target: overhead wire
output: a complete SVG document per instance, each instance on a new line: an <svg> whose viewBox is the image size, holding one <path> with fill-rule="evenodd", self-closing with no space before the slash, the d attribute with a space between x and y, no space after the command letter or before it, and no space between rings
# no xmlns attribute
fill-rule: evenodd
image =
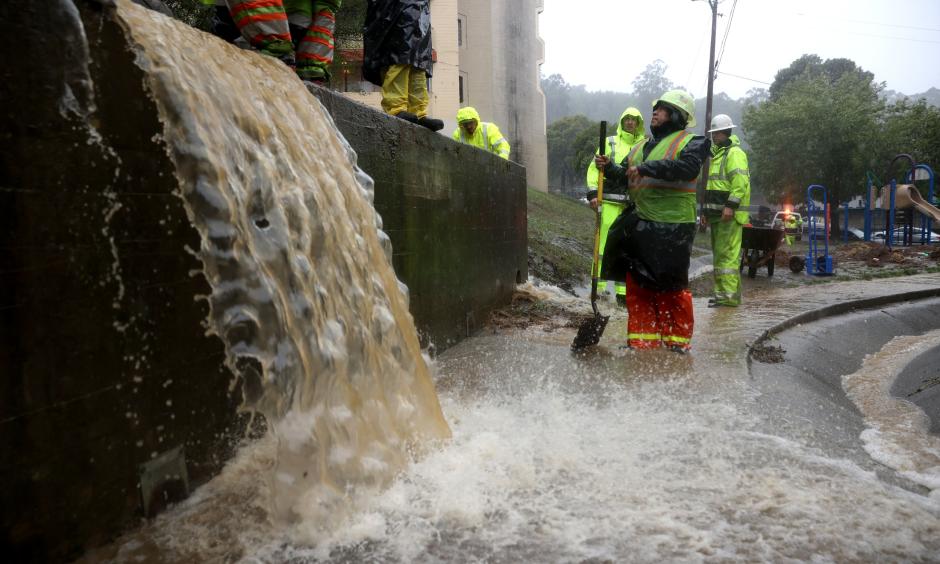
<svg viewBox="0 0 940 564"><path fill-rule="evenodd" d="M910 29L925 31L940 32L940 28L934 28L897 24L893 24L863 20L859 20L848 18L839 17L831 19L841 20L842 21L884 27L890 27ZM795 15L799 17L808 17L808 15L803 13L796 13Z"/></svg>
<svg viewBox="0 0 940 564"><path fill-rule="evenodd" d="M729 16L728 22L723 36L720 49L715 61L715 66L714 70L716 73L725 50L726 44L733 21L737 2L737 0L734 0Z"/></svg>
<svg viewBox="0 0 940 564"><path fill-rule="evenodd" d="M771 85L772 83L743 76L735 74L722 71L716 71L717 74L725 75L753 82L767 85Z"/></svg>
<svg viewBox="0 0 940 564"><path fill-rule="evenodd" d="M719 52L715 59L714 68L709 69L709 73L717 73L718 66L724 51L728 36L732 25L737 2L737 0L735 0L730 11L727 24L725 28ZM708 78L707 76L705 82L707 83ZM704 82L703 87L704 89Z"/></svg>

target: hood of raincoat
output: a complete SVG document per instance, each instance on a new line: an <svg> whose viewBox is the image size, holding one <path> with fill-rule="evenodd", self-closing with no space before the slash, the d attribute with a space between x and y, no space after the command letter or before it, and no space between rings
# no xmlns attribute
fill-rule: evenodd
<svg viewBox="0 0 940 564"><path fill-rule="evenodd" d="M641 139L644 135L644 120L640 111L634 107L628 107L623 112L618 120L617 135L620 138L633 144L636 141L626 138L631 135L637 140ZM631 134L622 129L622 125L623 119L628 116L633 116L637 121L637 126L635 132Z"/></svg>
<svg viewBox="0 0 940 564"><path fill-rule="evenodd" d="M740 140L738 136L733 134L729 136L729 145L725 146L721 146L716 143L712 143L711 150L712 154L716 155L721 152L729 150L734 147L740 147Z"/></svg>
<svg viewBox="0 0 940 564"><path fill-rule="evenodd" d="M457 113L457 120L458 124L464 121L475 120L479 123L480 121L480 116L475 108L467 106L469 107L460 108Z"/></svg>
<svg viewBox="0 0 940 564"><path fill-rule="evenodd" d="M431 0L371 0L368 4L363 30L363 61L362 72L363 78L372 83L381 86L383 69L396 64L408 65L425 71L431 77L433 63L432 59L431 28L429 5Z"/></svg>

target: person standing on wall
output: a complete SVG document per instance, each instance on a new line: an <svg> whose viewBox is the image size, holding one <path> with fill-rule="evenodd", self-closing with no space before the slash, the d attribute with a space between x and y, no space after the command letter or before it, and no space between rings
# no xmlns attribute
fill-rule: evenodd
<svg viewBox="0 0 940 564"><path fill-rule="evenodd" d="M363 32L364 55L362 73L364 79L382 88L382 108L388 114L425 127L433 131L438 131L444 127L443 121L428 116L429 97L427 83L432 74L433 61L431 39L430 0L368 0Z"/></svg>
<svg viewBox="0 0 940 564"><path fill-rule="evenodd" d="M340 8L342 0L201 0L206 4L216 4L212 33L232 43L241 36L253 48L264 54L277 58L296 70L300 79L324 84L330 77L329 68L333 61L334 47L335 14Z"/></svg>
<svg viewBox="0 0 940 564"><path fill-rule="evenodd" d="M610 226L623 211L628 197L624 185L614 186L604 191L603 202L597 202L598 169L592 159L588 167L586 180L589 190L586 197L592 209L596 209L600 204L601 215L600 238L599 248L603 251ZM644 123L642 115L636 107L628 107L622 112L616 134L607 137L604 153L612 163L620 162L628 153L631 147L644 138ZM618 304L625 305L626 283L617 279L615 283L616 300ZM598 291L605 291L607 280L598 280ZM598 269L600 273L604 255L600 254Z"/></svg>
<svg viewBox="0 0 940 564"><path fill-rule="evenodd" d="M742 300L740 267L743 226L749 222L750 188L748 160L737 136L731 133L735 125L727 114L718 114L713 118L708 132L712 140L710 169L704 199L704 212L710 226L713 261L714 295L709 301L709 307L738 306Z"/></svg>
<svg viewBox="0 0 940 564"><path fill-rule="evenodd" d="M496 125L489 122L482 122L478 113L473 107L465 107L458 110L457 117L458 126L452 134L452 138L459 142L475 146L498 155L504 159L508 160L510 155L510 145Z"/></svg>
<svg viewBox="0 0 940 564"><path fill-rule="evenodd" d="M633 146L621 167L602 156L595 157L595 163L612 182L627 182L628 193L636 208L625 212L624 217L635 216L624 237L613 238L610 234L605 252L605 270L615 273L625 272L628 319L628 346L635 349L652 349L664 347L683 354L690 350L694 326L694 315L688 277L693 239L696 232L696 183L711 143L702 136L696 136L685 129L695 126L694 99L685 90L670 90L654 101L649 130L652 135ZM618 241L619 248L613 248L612 241ZM611 229L619 229L618 221Z"/></svg>

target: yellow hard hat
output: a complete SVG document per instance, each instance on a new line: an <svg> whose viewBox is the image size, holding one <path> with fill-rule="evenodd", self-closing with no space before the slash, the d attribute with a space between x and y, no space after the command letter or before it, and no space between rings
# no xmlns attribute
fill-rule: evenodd
<svg viewBox="0 0 940 564"><path fill-rule="evenodd" d="M666 92L652 103L654 109L658 103L662 103L667 104L683 112L687 119L687 127L695 127L696 123L694 112L694 98L687 91L679 89L675 89Z"/></svg>

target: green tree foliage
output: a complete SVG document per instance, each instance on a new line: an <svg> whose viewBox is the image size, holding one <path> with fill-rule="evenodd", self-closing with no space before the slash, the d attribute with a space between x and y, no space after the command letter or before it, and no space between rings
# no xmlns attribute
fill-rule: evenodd
<svg viewBox="0 0 940 564"><path fill-rule="evenodd" d="M598 132L598 123L582 115L563 117L547 127L548 163L550 182L554 185L564 188L580 186L584 186L587 165L596 148Z"/></svg>
<svg viewBox="0 0 940 564"><path fill-rule="evenodd" d="M676 87L669 79L665 77L665 73L668 67L662 60L657 59L648 65L642 73L635 78L632 84L634 94L637 98L653 100L664 92Z"/></svg>
<svg viewBox="0 0 940 564"><path fill-rule="evenodd" d="M343 0L340 10L336 14L335 40L339 43L343 43L348 44L353 43L357 44L361 42L367 4L367 0Z"/></svg>
<svg viewBox="0 0 940 564"><path fill-rule="evenodd" d="M863 191L865 174L876 157L878 142L878 122L885 105L878 95L884 85L873 83L873 75L843 58L823 62L816 55L807 55L794 62L790 67L779 72L770 90L770 99L746 107L743 124L750 143L750 166L753 186L773 202L804 202L806 186L822 183L827 188L830 202L835 206L840 202Z"/></svg>
<svg viewBox="0 0 940 564"><path fill-rule="evenodd" d="M201 0L164 0L164 2L172 11L176 18L194 27L204 30L209 30L212 22L212 16L214 12L214 6L204 4Z"/></svg>
<svg viewBox="0 0 940 564"><path fill-rule="evenodd" d="M571 115L570 108L570 93L571 87L560 74L554 74L547 77L542 77L540 85L546 99L546 121L550 124L563 117Z"/></svg>
<svg viewBox="0 0 940 564"><path fill-rule="evenodd" d="M924 99L914 102L903 99L887 107L878 136L880 143L880 150L878 154L878 162L884 164L879 168L874 169L875 174L886 182L890 178L885 176L888 165L895 155L902 153L910 154L917 162L930 165L936 172L940 172L940 108L930 105ZM905 171L890 171L897 177Z"/></svg>
<svg viewBox="0 0 940 564"><path fill-rule="evenodd" d="M596 121L605 120L613 123L627 107L633 106L640 110L647 124L652 110L651 103L665 91L676 87L665 75L667 67L662 61L656 60L649 64L641 74L637 76L633 82L634 91L629 93L606 91L587 91L584 85L571 85L558 73L542 79L541 86L546 98L547 123L551 123L563 117L581 114ZM730 115L736 123L740 123L744 105L748 99L737 101L720 92L714 99L714 113L724 113ZM696 111L700 124L696 130L703 133L706 100L703 98L696 101ZM767 97L766 90L754 90L748 94L756 101ZM742 137L742 141L747 145L747 140Z"/></svg>

